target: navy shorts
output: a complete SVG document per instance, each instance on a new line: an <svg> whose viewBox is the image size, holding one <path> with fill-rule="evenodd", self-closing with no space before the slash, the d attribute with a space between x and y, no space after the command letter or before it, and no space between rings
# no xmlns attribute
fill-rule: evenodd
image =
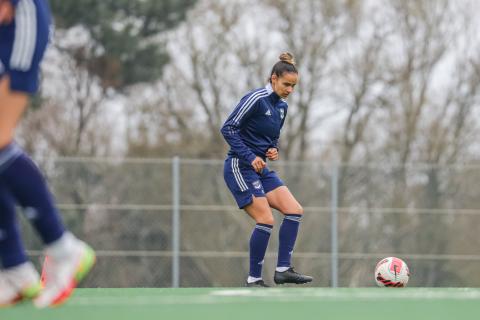
<svg viewBox="0 0 480 320"><path fill-rule="evenodd" d="M268 167L263 169L262 173L257 173L250 164L243 162L237 158L233 157L229 157L225 160L224 167L224 178L227 185L234 197L239 208L241 209L253 202L253 196L258 197L265 197L267 193L285 184L283 182L278 176L275 171L269 170Z"/></svg>
<svg viewBox="0 0 480 320"><path fill-rule="evenodd" d="M4 25L0 26L0 78L7 74L10 78L11 91L18 91L33 94L38 90L39 76L39 67L42 59L49 39L50 27L50 12L46 1L42 0L20 0L16 8L14 22L8 25Z"/></svg>

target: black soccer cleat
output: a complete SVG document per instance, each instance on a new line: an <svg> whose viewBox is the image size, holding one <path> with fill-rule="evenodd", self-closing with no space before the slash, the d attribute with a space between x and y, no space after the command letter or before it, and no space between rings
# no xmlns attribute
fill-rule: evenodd
<svg viewBox="0 0 480 320"><path fill-rule="evenodd" d="M290 267L289 269L283 272L281 272L275 271L274 278L274 282L277 284L293 283L296 284L304 284L312 281L314 279L310 276L300 274L295 271L294 271L293 267Z"/></svg>
<svg viewBox="0 0 480 320"><path fill-rule="evenodd" d="M257 280L257 281L250 283L246 282L245 286L248 287L271 287L266 284L265 284L263 280Z"/></svg>

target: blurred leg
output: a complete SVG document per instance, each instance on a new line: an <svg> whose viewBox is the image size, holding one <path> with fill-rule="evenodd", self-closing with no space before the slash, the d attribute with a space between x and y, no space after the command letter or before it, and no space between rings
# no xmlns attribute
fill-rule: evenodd
<svg viewBox="0 0 480 320"><path fill-rule="evenodd" d="M42 292L35 302L38 307L54 306L61 303L67 299L78 282L89 272L95 261L95 254L89 246L77 239L70 233L66 232L44 178L35 164L18 146L13 143L14 130L28 102L28 94L35 94L38 88L39 69L48 41L50 30L50 13L47 6L41 1L21 1L16 8L15 20L20 20L6 31L11 37L2 37L0 44L3 50L1 59L5 67L3 76L0 80L0 180L15 199L25 210L26 215L38 232L46 246L45 254L49 256L48 268L45 272L46 278ZM13 282L7 279L17 279L15 270L8 274L3 271L3 283Z"/></svg>
<svg viewBox="0 0 480 320"><path fill-rule="evenodd" d="M15 201L13 197L0 180L0 259L3 267L0 271L0 307L12 305L24 299L31 299L39 295L41 287L38 274L32 263L28 261L22 242L15 210Z"/></svg>
<svg viewBox="0 0 480 320"><path fill-rule="evenodd" d="M24 110L28 100L25 94L18 93L12 94L9 89L9 77L5 76L0 79L0 173L4 167L9 165L18 154L17 150L13 148L7 148L13 139L14 131L16 125ZM3 266L6 268L18 265L27 261L21 240L15 215L15 200L5 186L2 180L0 180L0 255L2 259Z"/></svg>
<svg viewBox="0 0 480 320"><path fill-rule="evenodd" d="M28 217L46 245L60 238L64 231L59 215L53 203L53 199L47 187L45 180L36 166L33 162L19 147L12 143L15 128L25 108L28 101L28 95L24 93L11 92L9 84L9 78L6 76L0 80L0 177L4 182L6 187L13 195L22 207L27 209Z"/></svg>
<svg viewBox="0 0 480 320"><path fill-rule="evenodd" d="M5 187L0 180L0 259L2 264L5 269L14 267L26 262L28 260L22 243L15 211L15 200Z"/></svg>
<svg viewBox="0 0 480 320"><path fill-rule="evenodd" d="M54 203L53 197L49 191L46 182L38 168L28 156L19 149L21 153L14 159L8 167L4 168L0 175L9 190L14 196L20 205L23 207L27 217L39 234L45 245L50 244L59 239L63 234L65 230L58 211Z"/></svg>
<svg viewBox="0 0 480 320"><path fill-rule="evenodd" d="M49 256L49 263L44 273L46 277L43 290L35 301L36 306L41 307L53 306L63 303L70 295L75 287L91 269L95 261L95 253L90 247L66 231L54 203L54 200L40 171L30 158L13 141L14 129L22 114L28 100L26 95L10 91L8 78L4 77L0 83L0 181L4 187L0 192L0 203L15 199L24 209L27 217L33 225L46 245L45 253ZM30 264L21 263L18 267L8 269L0 274L0 281L5 287L4 291L0 291L0 304L7 304L15 302L17 298L37 296L39 286L35 284L38 276ZM0 228L7 230L11 236L12 243L7 242L0 247L1 255L6 257L7 264L17 263L25 260L14 218L14 212L7 215L7 211L3 210L0 222ZM23 284L28 284L27 291L23 290ZM16 234L18 241L13 241ZM17 284L21 284L21 288L17 288Z"/></svg>

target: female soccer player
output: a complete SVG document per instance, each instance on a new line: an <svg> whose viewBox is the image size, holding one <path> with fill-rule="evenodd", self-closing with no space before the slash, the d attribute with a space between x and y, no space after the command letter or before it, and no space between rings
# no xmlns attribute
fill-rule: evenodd
<svg viewBox="0 0 480 320"><path fill-rule="evenodd" d="M267 159L274 161L279 158L278 149L278 143L279 135L287 114L287 104L285 100L293 91L298 79L298 75L293 56L289 53L283 53L272 69L268 85L264 88L253 90L242 98L222 127L221 131L230 148L224 167L224 178L240 209L244 209L255 221L256 225L250 239L250 269L246 284L250 287L267 287L261 276L263 261L274 222L271 208L277 209L285 216L279 231L279 241L278 260L274 278L275 284L292 283L300 284L312 281L312 277L300 274L294 271L291 265L291 259L303 210L301 206L274 171L269 170L266 164Z"/></svg>
<svg viewBox="0 0 480 320"><path fill-rule="evenodd" d="M23 150L13 142L14 130L28 103L29 96L37 91L39 71L39 66L48 41L50 24L50 13L46 0L0 0L0 259L3 267L0 271L0 306L10 305L22 299L35 298L34 302L37 307L53 306L62 303L70 294L75 286L92 267L95 260L94 250L65 230L45 181L37 167ZM27 217L33 225L46 246L45 251L48 261L44 268L45 277L43 287L40 283L39 276L32 263L28 261L20 236L15 215L15 208L17 204L23 207Z"/></svg>

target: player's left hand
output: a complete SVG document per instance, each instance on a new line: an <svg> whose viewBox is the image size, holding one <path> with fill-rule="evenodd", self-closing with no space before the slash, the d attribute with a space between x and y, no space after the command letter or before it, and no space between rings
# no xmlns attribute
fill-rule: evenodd
<svg viewBox="0 0 480 320"><path fill-rule="evenodd" d="M270 148L267 150L266 157L270 160L275 161L279 159L279 155L278 150L277 148Z"/></svg>
<svg viewBox="0 0 480 320"><path fill-rule="evenodd" d="M14 15L14 8L10 0L0 0L0 25L5 25L9 24L13 21Z"/></svg>

